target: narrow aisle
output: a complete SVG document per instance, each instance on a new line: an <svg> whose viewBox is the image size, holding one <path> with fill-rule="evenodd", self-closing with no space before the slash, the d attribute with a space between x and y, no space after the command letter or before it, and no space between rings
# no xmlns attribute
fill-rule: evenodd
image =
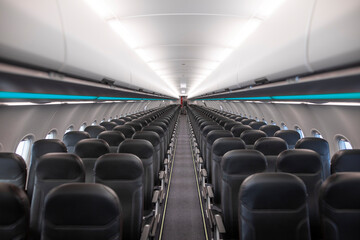
<svg viewBox="0 0 360 240"><path fill-rule="evenodd" d="M205 239L204 230L200 207L198 194L195 177L193 162L190 147L189 133L187 119L185 115L181 115L179 120L178 137L174 163L167 208L166 212L162 239L167 240L181 240L185 239L189 240L194 239L198 240Z"/></svg>

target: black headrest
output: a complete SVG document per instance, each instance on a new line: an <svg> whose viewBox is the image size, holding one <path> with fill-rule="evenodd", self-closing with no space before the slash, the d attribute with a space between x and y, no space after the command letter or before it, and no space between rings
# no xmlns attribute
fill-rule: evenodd
<svg viewBox="0 0 360 240"><path fill-rule="evenodd" d="M278 156L276 164L277 165L277 169L283 172L294 173L316 173L322 171L322 163L319 154L312 150L304 149L295 149L293 150L288 150L284 151Z"/></svg>
<svg viewBox="0 0 360 240"><path fill-rule="evenodd" d="M257 209L290 210L298 209L303 206L306 201L307 194L305 185L301 179L294 175L287 173L258 173L252 175L245 179L240 188L240 193L239 193L241 204L250 209Z"/></svg>
<svg viewBox="0 0 360 240"><path fill-rule="evenodd" d="M210 131L217 130L224 130L224 128L222 126L218 125L210 125L205 127L204 127L202 131L202 134L206 137Z"/></svg>
<svg viewBox="0 0 360 240"><path fill-rule="evenodd" d="M110 146L118 146L121 142L125 140L125 135L119 131L102 131L97 137L98 139L102 139L106 141L109 145Z"/></svg>
<svg viewBox="0 0 360 240"><path fill-rule="evenodd" d="M154 155L153 154L154 150L152 143L147 140L141 139L126 139L119 145L118 152L121 153L131 153L135 155L140 158L149 158Z"/></svg>
<svg viewBox="0 0 360 240"><path fill-rule="evenodd" d="M325 156L329 155L329 146L328 142L324 139L315 137L306 137L299 140L298 141L295 146L295 148L306 149L310 149L315 151L321 155Z"/></svg>
<svg viewBox="0 0 360 240"><path fill-rule="evenodd" d="M161 122L154 121L150 123L149 126L160 126L165 132L167 129L167 125L165 123Z"/></svg>
<svg viewBox="0 0 360 240"><path fill-rule="evenodd" d="M142 127L142 124L140 122L136 122L132 121L133 122L128 122L124 125L129 125L133 127L136 131L140 131Z"/></svg>
<svg viewBox="0 0 360 240"><path fill-rule="evenodd" d="M345 173L337 173L330 175L322 185L320 192L320 199L326 203L332 208L339 209L346 209L357 210L357 213L360 208L360 173L356 172L347 172Z"/></svg>
<svg viewBox="0 0 360 240"><path fill-rule="evenodd" d="M203 122L199 125L199 129L201 130L205 127L211 125L218 125L216 122L207 120Z"/></svg>
<svg viewBox="0 0 360 240"><path fill-rule="evenodd" d="M121 117L120 120L125 120L123 121L128 122L132 120L132 118L128 117Z"/></svg>
<svg viewBox="0 0 360 240"><path fill-rule="evenodd" d="M105 180L134 180L139 178L143 176L144 170L143 165L141 161L138 157L133 154L127 153L109 153L104 155L97 159L96 163L94 168L96 177Z"/></svg>
<svg viewBox="0 0 360 240"><path fill-rule="evenodd" d="M92 138L96 138L99 133L101 133L101 132L106 130L106 128L102 126L96 125L90 125L92 126L87 126L84 130L84 131L89 133Z"/></svg>
<svg viewBox="0 0 360 240"><path fill-rule="evenodd" d="M246 130L242 132L240 136L241 139L244 140L245 144L249 145L253 145L259 139L263 137L267 137L266 133L265 133L260 130Z"/></svg>
<svg viewBox="0 0 360 240"><path fill-rule="evenodd" d="M123 125L127 122L123 119L113 119L109 122L113 122L117 124L118 125Z"/></svg>
<svg viewBox="0 0 360 240"><path fill-rule="evenodd" d="M261 126L263 126L267 124L265 122L259 121L260 122L254 121L256 122L252 122L248 125L254 129L259 130Z"/></svg>
<svg viewBox="0 0 360 240"><path fill-rule="evenodd" d="M224 154L221 164L222 171L228 174L252 174L258 172L265 171L267 167L267 162L265 156L260 152L255 150L243 149L238 150L232 150Z"/></svg>
<svg viewBox="0 0 360 240"><path fill-rule="evenodd" d="M281 153L283 151L288 149L288 147L287 143L283 139L276 137L264 137L257 140L254 145L254 149L255 149L261 152L265 155L277 155Z"/></svg>
<svg viewBox="0 0 360 240"><path fill-rule="evenodd" d="M240 137L241 133L246 130L252 130L252 128L250 126L246 125L236 125L232 127L231 130L231 131L235 137Z"/></svg>
<svg viewBox="0 0 360 240"><path fill-rule="evenodd" d="M159 126L145 126L147 127L143 127L142 131L152 131L157 133L160 137L161 138L163 137L165 133L163 129Z"/></svg>
<svg viewBox="0 0 360 240"><path fill-rule="evenodd" d="M274 137L279 137L285 140L288 144L289 145L295 145L296 143L300 138L300 134L295 130L279 130L274 133Z"/></svg>
<svg viewBox="0 0 360 240"><path fill-rule="evenodd" d="M67 149L64 143L58 139L43 139L35 141L32 147L32 158L37 158L47 153L54 152L67 152Z"/></svg>
<svg viewBox="0 0 360 240"><path fill-rule="evenodd" d="M142 127L146 126L148 123L148 121L146 119L142 118L141 119L137 119L137 120L133 122L137 122L141 123Z"/></svg>
<svg viewBox="0 0 360 240"><path fill-rule="evenodd" d="M11 227L5 225L9 225L13 226L16 222L25 217L27 223L29 220L29 214L30 206L27 195L23 190L12 184L8 183L0 183L0 225L2 226L1 231L3 231L4 227ZM27 229L24 229L24 235Z"/></svg>
<svg viewBox="0 0 360 240"><path fill-rule="evenodd" d="M90 137L89 133L83 131L70 131L66 133L65 134L63 137L63 143L67 146L75 146L77 142L83 139L91 138Z"/></svg>
<svg viewBox="0 0 360 240"><path fill-rule="evenodd" d="M84 183L71 183L60 185L49 192L45 199L45 221L53 225L69 226L73 225L74 227L85 226L104 226L114 221L119 215L121 208L118 198L114 191L102 184Z"/></svg>
<svg viewBox="0 0 360 240"><path fill-rule="evenodd" d="M224 130L214 130L210 131L207 135L207 143L212 144L213 144L216 139L224 137L233 137L233 135L230 131Z"/></svg>
<svg viewBox="0 0 360 240"><path fill-rule="evenodd" d="M105 127L107 131L108 130L112 130L115 126L116 128L117 124L113 122L109 122L103 121L105 122L101 122L100 125L101 126Z"/></svg>
<svg viewBox="0 0 360 240"><path fill-rule="evenodd" d="M264 132L270 137L274 136L275 132L279 131L280 129L280 127L276 125L264 125L262 126L258 129Z"/></svg>
<svg viewBox="0 0 360 240"><path fill-rule="evenodd" d="M127 138L131 138L136 131L132 126L128 125L121 125L116 127L112 130L115 131L119 131L124 134L125 137Z"/></svg>
<svg viewBox="0 0 360 240"><path fill-rule="evenodd" d="M241 124L248 125L253 122L257 122L256 121L255 119L244 119L240 122L243 123Z"/></svg>
<svg viewBox="0 0 360 240"><path fill-rule="evenodd" d="M156 132L148 131L139 131L141 132L137 132L133 135L133 139L143 139L147 140L152 143L152 144L154 147L160 144L160 137Z"/></svg>
<svg viewBox="0 0 360 240"><path fill-rule="evenodd" d="M236 116L235 121L240 122L245 119L247 119L247 117L237 117Z"/></svg>
<svg viewBox="0 0 360 240"><path fill-rule="evenodd" d="M220 120L219 125L223 126L224 127L226 123L231 122L232 122L232 121L226 118L222 120Z"/></svg>
<svg viewBox="0 0 360 240"><path fill-rule="evenodd" d="M241 123L234 121L230 121L226 123L225 124L224 126L225 130L229 130L229 132L232 128L233 127L236 125L243 125Z"/></svg>
<svg viewBox="0 0 360 240"><path fill-rule="evenodd" d="M53 180L58 179L56 180L73 179L81 179L85 180L85 171L82 160L78 156L74 154L64 153L49 153L44 155L39 159L38 164L36 168L36 178L44 180Z"/></svg>
<svg viewBox="0 0 360 240"><path fill-rule="evenodd" d="M0 181L3 179L13 179L17 178L22 175L27 173L27 167L25 162L23 158L19 155L15 153L7 152L0 152ZM25 177L24 181L27 178Z"/></svg>
<svg viewBox="0 0 360 240"><path fill-rule="evenodd" d="M110 152L110 148L106 141L105 141L101 139L83 139L76 144L75 148L75 152L79 157L84 158L97 158L104 154L108 153Z"/></svg>
<svg viewBox="0 0 360 240"><path fill-rule="evenodd" d="M217 155L220 156L222 156L227 152L231 150L240 149L245 149L245 143L241 139L233 137L221 137L223 138L219 138L214 141L212 147L212 152Z"/></svg>
<svg viewBox="0 0 360 240"><path fill-rule="evenodd" d="M342 172L360 172L360 149L349 149L347 150L341 150L335 153L332 158L331 161L331 173Z"/></svg>

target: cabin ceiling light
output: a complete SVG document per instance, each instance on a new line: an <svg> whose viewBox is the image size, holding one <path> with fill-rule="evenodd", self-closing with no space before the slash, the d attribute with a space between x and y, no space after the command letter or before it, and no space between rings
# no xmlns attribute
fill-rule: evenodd
<svg viewBox="0 0 360 240"><path fill-rule="evenodd" d="M186 83L181 83L180 86L180 88L186 88Z"/></svg>

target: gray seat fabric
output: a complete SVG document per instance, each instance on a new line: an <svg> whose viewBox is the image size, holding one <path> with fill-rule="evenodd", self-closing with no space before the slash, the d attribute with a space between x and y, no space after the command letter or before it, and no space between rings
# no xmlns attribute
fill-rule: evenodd
<svg viewBox="0 0 360 240"><path fill-rule="evenodd" d="M264 125L262 126L258 129L266 133L268 137L273 137L275 133L276 132L280 130L281 130L279 126L273 125Z"/></svg>
<svg viewBox="0 0 360 240"><path fill-rule="evenodd" d="M216 122L212 121L204 121L206 122L202 122L198 129L197 141L199 149L201 153L204 151L203 148L204 145L203 140L204 142L203 133L203 129L208 126L218 126L218 124Z"/></svg>
<svg viewBox="0 0 360 240"><path fill-rule="evenodd" d="M37 164L38 159L43 155L47 153L58 152L68 152L64 143L57 139L40 139L42 140L35 141L32 147L30 165L29 169L29 173L27 183L27 193L30 201L32 200L32 196L33 192L35 177L35 171Z"/></svg>
<svg viewBox="0 0 360 240"><path fill-rule="evenodd" d="M133 134L136 132L134 128L132 126L128 125L121 125L119 126L118 126L114 128L113 127L113 131L118 131L122 133L123 135L124 133L125 138L132 138Z"/></svg>
<svg viewBox="0 0 360 240"><path fill-rule="evenodd" d="M163 163L165 156L165 150L164 152L165 146L165 133L163 129L159 126L146 126L144 127L143 127L142 131L151 131L155 132L159 135L160 139L160 160L161 158L160 164L160 168L163 169L164 167Z"/></svg>
<svg viewBox="0 0 360 240"><path fill-rule="evenodd" d="M231 121L227 122L224 126L225 130L231 131L232 127L237 126L235 125L239 125L241 126L242 124L238 122L234 121Z"/></svg>
<svg viewBox="0 0 360 240"><path fill-rule="evenodd" d="M153 155L154 149L152 144L148 140L140 139L127 139L119 145L118 152L121 153L130 153L135 155L141 159L143 165L144 171L143 187L144 195L144 209L147 213L152 210L152 200L154 185L154 180L153 159Z"/></svg>
<svg viewBox="0 0 360 240"><path fill-rule="evenodd" d="M65 145L67 149L67 152L72 153L74 153L75 147L75 146L80 140L90 138L90 134L84 131L72 131L65 133L65 135L63 137L63 142Z"/></svg>
<svg viewBox="0 0 360 240"><path fill-rule="evenodd" d="M15 153L5 152L0 152L0 182L9 183L13 184L20 188L24 190L25 188L26 181L27 175L27 167L25 162L23 158L19 155Z"/></svg>
<svg viewBox="0 0 360 240"><path fill-rule="evenodd" d="M268 239L285 240L293 239L302 240L310 240L309 220L305 185L302 180L294 175L286 173L258 173L246 178L240 188L239 199L239 235L240 239L245 240L255 239L260 240L270 240Z"/></svg>
<svg viewBox="0 0 360 240"><path fill-rule="evenodd" d="M132 121L132 118L128 117L121 117L118 119L123 120L126 122Z"/></svg>
<svg viewBox="0 0 360 240"><path fill-rule="evenodd" d="M93 171L96 159L101 156L107 153L110 153L110 148L106 141L105 141L101 139L85 139L78 142L75 147L75 154L77 154L82 160L84 164L86 176L85 178L85 182L90 183L94 182L94 173Z"/></svg>
<svg viewBox="0 0 360 240"><path fill-rule="evenodd" d="M168 147L170 134L168 128L168 126L163 122L154 121L150 123L149 126L158 126L162 128L164 132L164 155L165 157L168 149Z"/></svg>
<svg viewBox="0 0 360 240"><path fill-rule="evenodd" d="M33 198L31 202L30 217L30 226L32 239L40 239L40 232L41 232L43 208L46 195L54 188L66 183L77 182L85 182L85 171L83 163L77 155L66 153L49 153L42 156L38 161L35 178Z"/></svg>
<svg viewBox="0 0 360 240"><path fill-rule="evenodd" d="M347 150L341 150L335 153L332 158L331 161L331 173L344 172L360 172L360 149L349 149Z"/></svg>
<svg viewBox="0 0 360 240"><path fill-rule="evenodd" d="M319 154L312 150L304 149L297 149L293 150L288 150L283 152L278 156L277 163L277 172L285 172L293 174L299 177L305 184L307 190L308 198L309 216L312 239L322 239L320 225L320 218L318 205L319 197L319 193L320 187L323 181L322 163Z"/></svg>
<svg viewBox="0 0 360 240"><path fill-rule="evenodd" d="M136 155L125 153L109 153L98 158L95 165L95 182L103 184L114 190L118 197L121 203L123 211L123 239L134 240L140 239L141 230L143 213L143 185L144 169L141 161Z"/></svg>
<svg viewBox="0 0 360 240"><path fill-rule="evenodd" d="M253 149L255 142L259 139L265 137L267 137L266 133L265 133L260 130L246 130L241 133L240 137L245 143L247 148L252 149Z"/></svg>
<svg viewBox="0 0 360 240"><path fill-rule="evenodd" d="M130 122L125 123L125 125L129 125L133 127L135 130L136 131L141 131L142 127L143 127L141 123L139 122L132 121Z"/></svg>
<svg viewBox="0 0 360 240"><path fill-rule="evenodd" d="M336 173L332 175L322 184L320 192L320 209L322 222L323 236L325 240L356 240L360 239L360 173L356 172L344 172L342 173Z"/></svg>
<svg viewBox="0 0 360 240"><path fill-rule="evenodd" d="M246 125L236 125L231 128L231 132L233 133L234 137L240 137L241 133L245 131L246 130L252 130L252 128L250 126Z"/></svg>
<svg viewBox="0 0 360 240"><path fill-rule="evenodd" d="M203 128L201 136L202 140L202 148L201 146L202 151L201 154L203 158L204 162L204 166L206 167L207 149L207 136L210 131L215 130L224 130L224 128L222 126L218 125L210 125Z"/></svg>
<svg viewBox="0 0 360 240"><path fill-rule="evenodd" d="M118 125L114 122L109 122L103 121L105 122L102 122L98 125L105 127L106 130L112 130L113 128L117 126Z"/></svg>
<svg viewBox="0 0 360 240"><path fill-rule="evenodd" d="M226 232L225 239L237 239L238 235L238 198L240 186L245 179L252 174L265 171L267 167L266 159L263 154L255 150L242 149L244 150L233 150L226 153L224 155L221 162L221 206Z"/></svg>
<svg viewBox="0 0 360 240"><path fill-rule="evenodd" d="M266 125L266 123L261 121L257 122L257 121L253 122L252 122L248 125L251 127L256 130L259 130L260 128L261 127L265 125Z"/></svg>
<svg viewBox="0 0 360 240"><path fill-rule="evenodd" d="M306 137L301 139L296 143L295 148L296 149L308 149L312 150L316 152L320 155L322 163L324 181L330 174L330 154L329 145L327 141L325 139L313 137Z"/></svg>
<svg viewBox="0 0 360 240"><path fill-rule="evenodd" d="M232 150L241 149L245 149L245 144L241 139L233 137L223 137L215 140L212 147L212 172L211 170L212 178L212 183L211 181L214 191L214 203L218 205L221 201L221 163L223 155Z"/></svg>
<svg viewBox="0 0 360 240"><path fill-rule="evenodd" d="M237 117L236 116L235 121L240 122L245 119L247 119L247 117Z"/></svg>
<svg viewBox="0 0 360 240"><path fill-rule="evenodd" d="M257 122L256 121L255 119L244 119L240 122L244 125L248 125L253 122Z"/></svg>
<svg viewBox="0 0 360 240"><path fill-rule="evenodd" d="M283 151L287 150L288 148L287 143L283 139L276 137L265 137L257 140L254 145L254 149L259 151L263 153L266 157L267 158L268 166L267 171L270 172L275 172L276 170L276 161L279 154Z"/></svg>
<svg viewBox="0 0 360 240"><path fill-rule="evenodd" d="M123 125L127 122L123 119L113 119L109 122L113 122L117 124L118 125Z"/></svg>
<svg viewBox="0 0 360 240"><path fill-rule="evenodd" d="M283 139L287 142L289 150L290 149L294 149L295 147L296 142L300 139L300 134L295 130L279 130L274 133L274 137L278 137Z"/></svg>
<svg viewBox="0 0 360 240"><path fill-rule="evenodd" d="M110 148L110 152L115 153L117 152L118 147L121 142L125 140L125 138L124 134L119 131L102 131L97 137L98 139L102 139L108 143Z"/></svg>
<svg viewBox="0 0 360 240"><path fill-rule="evenodd" d="M0 187L0 239L5 240L24 240L28 239L29 213L30 205L26 194L23 189L21 189L15 185L10 183L0 182Z"/></svg>
<svg viewBox="0 0 360 240"><path fill-rule="evenodd" d="M72 183L59 186L52 190L47 196L45 200L43 225L41 237L42 240L121 240L123 217L121 205L117 196L113 190L101 184L79 183Z"/></svg>
<svg viewBox="0 0 360 240"><path fill-rule="evenodd" d="M87 126L84 130L84 131L89 133L91 138L96 138L101 132L106 131L106 128L102 126L96 125L90 125L92 126Z"/></svg>

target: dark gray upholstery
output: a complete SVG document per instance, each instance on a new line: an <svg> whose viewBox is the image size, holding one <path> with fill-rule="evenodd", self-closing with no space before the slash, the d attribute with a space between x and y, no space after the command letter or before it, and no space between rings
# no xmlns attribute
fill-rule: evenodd
<svg viewBox="0 0 360 240"><path fill-rule="evenodd" d="M320 194L320 209L322 222L323 236L325 240L356 240L360 239L360 173L356 172L336 173L332 175L322 184Z"/></svg>
<svg viewBox="0 0 360 240"><path fill-rule="evenodd" d="M344 172L360 172L360 149L348 149L346 150L341 150L335 153L332 158L331 161L331 173Z"/></svg>
<svg viewBox="0 0 360 240"><path fill-rule="evenodd" d="M252 130L252 128L250 126L246 125L236 125L231 128L231 132L233 133L234 137L240 137L241 133L245 131L246 130Z"/></svg>
<svg viewBox="0 0 360 240"><path fill-rule="evenodd" d="M278 137L283 139L287 142L289 149L294 149L295 147L296 142L300 139L300 134L295 130L279 130L274 133L274 137Z"/></svg>
<svg viewBox="0 0 360 240"><path fill-rule="evenodd" d="M273 137L276 131L277 131L281 130L279 126L273 125L264 125L262 126L258 129L266 133L268 137Z"/></svg>
<svg viewBox="0 0 360 240"><path fill-rule="evenodd" d="M90 138L90 134L84 131L70 131L66 133L65 134L63 137L63 142L65 145L67 149L67 152L72 153L74 153L75 147L75 146L80 140Z"/></svg>
<svg viewBox="0 0 360 240"><path fill-rule="evenodd" d="M127 122L123 119L113 119L109 122L113 122L117 124L118 125L123 125Z"/></svg>
<svg viewBox="0 0 360 240"><path fill-rule="evenodd" d="M113 127L113 131L118 131L122 133L127 138L132 138L133 134L136 132L134 128L132 126L128 125L122 125L118 126L117 125L114 129Z"/></svg>
<svg viewBox="0 0 360 240"><path fill-rule="evenodd" d="M101 184L79 183L72 183L62 185L54 189L46 196L43 225L41 237L42 240L116 240L122 239L122 230L123 216L120 203L118 198L114 191L107 187Z"/></svg>
<svg viewBox="0 0 360 240"><path fill-rule="evenodd" d="M106 131L106 128L102 126L96 125L90 125L92 126L87 126L84 130L84 131L89 133L91 138L96 138L101 132Z"/></svg>
<svg viewBox="0 0 360 240"><path fill-rule="evenodd" d="M256 121L255 119L244 119L240 122L244 125L248 125L253 122L257 122Z"/></svg>
<svg viewBox="0 0 360 240"><path fill-rule="evenodd" d="M245 119L247 119L247 117L237 117L236 116L235 121L240 122Z"/></svg>
<svg viewBox="0 0 360 240"><path fill-rule="evenodd" d="M103 121L105 122L102 122L98 125L105 127L107 131L108 130L111 130L118 125L114 122L109 122Z"/></svg>
<svg viewBox="0 0 360 240"><path fill-rule="evenodd" d="M25 162L23 158L19 155L15 153L7 152L0 152L0 182L9 183L13 184L20 188L24 190L25 188L26 181L27 175L27 167Z"/></svg>
<svg viewBox="0 0 360 240"><path fill-rule="evenodd" d="M155 132L159 135L160 139L160 160L161 158L160 164L160 168L163 169L163 161L165 157L165 153L164 149L166 148L165 143L165 133L163 129L159 126L146 126L144 127L143 127L142 131L151 131Z"/></svg>
<svg viewBox="0 0 360 240"><path fill-rule="evenodd" d="M253 128L251 129L259 130L261 126L267 125L266 124L266 123L261 121L257 122L257 121L253 122L252 122L248 125L251 127Z"/></svg>
<svg viewBox="0 0 360 240"><path fill-rule="evenodd" d="M123 211L123 217L124 221L123 226L123 239L134 240L140 239L143 210L143 183L144 169L141 161L136 155L125 153L111 153L100 156L96 162L94 170L95 172L95 182L103 184L114 190L118 197L121 203Z"/></svg>
<svg viewBox="0 0 360 240"><path fill-rule="evenodd" d="M164 122L154 121L150 123L149 126L158 126L162 128L164 132L164 147L165 145L164 152L164 157L166 153L168 148L170 134L168 130L168 127Z"/></svg>
<svg viewBox="0 0 360 240"><path fill-rule="evenodd" d="M132 121L132 118L128 117L121 117L118 119L123 120L126 122Z"/></svg>
<svg viewBox="0 0 360 240"><path fill-rule="evenodd" d="M288 240L292 239L303 240L310 240L309 220L305 185L302 180L294 175L286 173L259 173L251 176L244 180L240 188L239 199L239 237L243 240L267 240L271 239L282 240Z"/></svg>
<svg viewBox="0 0 360 240"><path fill-rule="evenodd" d="M226 232L225 239L237 239L238 235L238 195L240 187L245 178L252 174L265 171L267 167L265 156L261 153L255 150L250 150L245 149L241 150L233 150L226 153L224 155L221 162L221 206Z"/></svg>
<svg viewBox="0 0 360 240"><path fill-rule="evenodd" d="M139 122L132 121L130 122L125 123L125 125L129 125L133 127L135 130L136 131L141 131L142 127L143 127L141 123Z"/></svg>
<svg viewBox="0 0 360 240"><path fill-rule="evenodd" d="M204 127L201 134L202 141L201 139L202 144L202 148L201 146L202 151L201 153L206 167L207 150L207 136L210 131L215 130L224 130L224 128L222 126L218 125L210 125L205 127Z"/></svg>
<svg viewBox="0 0 360 240"><path fill-rule="evenodd" d="M256 141L261 138L266 137L267 137L266 133L265 133L260 130L246 130L241 133L240 137L245 143L247 148L251 149L253 148Z"/></svg>
<svg viewBox="0 0 360 240"><path fill-rule="evenodd" d="M243 125L241 123L234 121L231 121L227 122L224 126L225 130L231 131L229 130L233 129L231 128L237 125Z"/></svg>
<svg viewBox="0 0 360 240"><path fill-rule="evenodd" d="M301 139L296 143L295 148L298 149L309 149L313 150L319 154L321 158L323 170L323 174L324 180L330 175L330 154L329 145L327 141L325 139L313 137L306 137Z"/></svg>
<svg viewBox="0 0 360 240"><path fill-rule="evenodd" d="M14 185L13 184L1 182L0 187L0 239L5 240L24 240L28 239L29 213L30 205L26 194L23 189L21 189Z"/></svg>
<svg viewBox="0 0 360 240"><path fill-rule="evenodd" d="M254 149L259 151L263 153L266 157L267 158L268 166L267 171L270 172L275 172L276 170L276 160L279 154L283 151L287 150L288 148L287 143L283 139L276 137L265 137L257 140L254 145Z"/></svg>
<svg viewBox="0 0 360 240"><path fill-rule="evenodd" d="M125 140L125 138L124 134L119 131L102 131L97 137L98 139L102 139L106 141L109 144L110 148L110 152L115 153L117 152L118 147L121 142Z"/></svg>

